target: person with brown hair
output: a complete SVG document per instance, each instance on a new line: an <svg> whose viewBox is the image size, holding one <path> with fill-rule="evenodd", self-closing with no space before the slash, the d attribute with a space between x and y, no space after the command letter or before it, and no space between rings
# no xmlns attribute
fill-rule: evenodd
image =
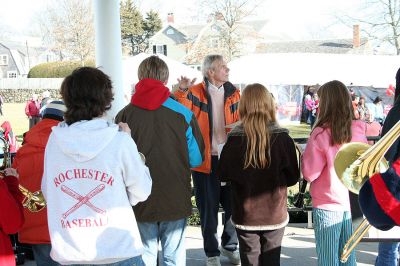
<svg viewBox="0 0 400 266"><path fill-rule="evenodd" d="M43 175L41 189L47 203L48 226L51 243L51 258L61 264L74 265L89 264L87 265L143 266L142 255L143 247L132 206L147 199L151 192L152 182L148 169L142 160L135 143L130 136L130 128L124 123L116 125L107 121L105 117L106 111L110 109L113 98L111 79L99 69L91 67L83 67L74 70L61 84L61 95L66 107L64 121L53 127L45 149Z"/></svg>
<svg viewBox="0 0 400 266"><path fill-rule="evenodd" d="M309 139L302 157L302 172L305 180L311 183L310 190L312 199L314 228L315 233L316 247L318 258L318 265L340 265L340 256L339 251L342 250L345 244L353 232L350 207L349 191L341 182L336 174L334 167L334 161L336 154L342 145L346 143L355 141L368 143L365 135L366 127L365 122L355 119L353 106L350 94L347 88L342 82L335 80L326 83L319 88L318 93L320 99L319 106L319 114ZM345 265L356 265L356 259L353 251Z"/></svg>
<svg viewBox="0 0 400 266"><path fill-rule="evenodd" d="M135 90L130 103L119 112L116 117L116 122L126 122L132 130L131 135L137 144L139 149L146 157L146 163L149 167L153 183L152 193L148 199L133 208L138 222L138 226L145 249L143 257L146 266L156 266L159 242L161 242L163 265L171 265L182 266L186 265L185 232L187 218L191 213L192 209L191 200L191 183L190 168L199 166L204 158L204 144L197 121L193 113L188 109L170 97L170 91L166 86L169 76L168 67L164 61L156 56L149 56L139 65L138 74L139 82L135 85Z"/></svg>
<svg viewBox="0 0 400 266"><path fill-rule="evenodd" d="M221 181L230 182L232 187L232 221L238 234L241 265L280 265L281 244L285 228L289 221L289 216L287 210L287 187L296 184L300 177L294 141L288 134L288 130L280 127L277 122L276 117L275 102L270 92L263 85L255 83L245 87L239 105L240 124L229 133L227 141L223 148L218 165L217 175Z"/></svg>
<svg viewBox="0 0 400 266"><path fill-rule="evenodd" d="M371 107L371 113L373 114L375 121L379 122L382 126L383 124L385 119L384 110L383 101L381 97L378 96L374 99L373 104Z"/></svg>

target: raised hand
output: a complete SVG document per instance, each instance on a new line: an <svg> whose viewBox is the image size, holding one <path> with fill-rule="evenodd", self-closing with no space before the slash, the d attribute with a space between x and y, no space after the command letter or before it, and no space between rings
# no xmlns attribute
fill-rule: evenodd
<svg viewBox="0 0 400 266"><path fill-rule="evenodd" d="M16 169L12 168L6 168L4 171L4 175L7 176L13 176L18 178L19 176L19 175Z"/></svg>
<svg viewBox="0 0 400 266"><path fill-rule="evenodd" d="M186 91L189 87L193 86L196 80L196 78L192 79L190 79L185 76L181 76L181 77L177 79L178 83L178 86L181 91Z"/></svg>

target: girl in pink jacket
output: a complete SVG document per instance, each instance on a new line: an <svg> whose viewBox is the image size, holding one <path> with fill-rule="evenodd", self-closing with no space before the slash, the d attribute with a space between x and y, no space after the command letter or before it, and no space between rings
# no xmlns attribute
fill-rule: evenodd
<svg viewBox="0 0 400 266"><path fill-rule="evenodd" d="M342 82L334 80L324 84L318 91L319 100L319 113L302 158L302 172L306 180L311 183L311 191L313 210L313 216L315 236L318 259L318 265L356 265L356 261L354 251L345 264L340 263L340 255L339 253L353 232L350 206L349 193L347 189L338 178L334 169L334 160L337 152L342 145L349 142L367 142L365 134L366 126L364 122L359 120L354 120L354 116L350 94L346 87Z"/></svg>

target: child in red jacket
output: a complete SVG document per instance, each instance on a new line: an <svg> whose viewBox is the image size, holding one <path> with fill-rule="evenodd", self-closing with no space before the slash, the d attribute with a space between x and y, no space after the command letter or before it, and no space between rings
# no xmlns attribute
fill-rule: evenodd
<svg viewBox="0 0 400 266"><path fill-rule="evenodd" d="M8 234L14 234L22 227L24 220L22 203L23 196L19 190L18 185L17 173L12 169L7 168L4 172L5 174L4 178L0 177L0 247L0 266L7 266L16 265L15 258Z"/></svg>

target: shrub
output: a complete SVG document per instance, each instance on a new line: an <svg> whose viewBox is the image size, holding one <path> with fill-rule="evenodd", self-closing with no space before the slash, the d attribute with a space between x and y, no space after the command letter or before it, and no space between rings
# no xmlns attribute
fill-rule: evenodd
<svg viewBox="0 0 400 266"><path fill-rule="evenodd" d="M289 216L290 218L289 223L303 223L307 222L307 212L303 211L291 211L289 212ZM288 205L287 204L288 208L293 208L298 196L298 191L297 187L296 189L290 188L292 189L288 189L288 197L287 201ZM311 198L309 191L307 190L304 195L304 207L309 207L312 205Z"/></svg>
<svg viewBox="0 0 400 266"><path fill-rule="evenodd" d="M67 76L72 73L73 70L77 68L82 66L81 62L79 61L61 61L57 62L53 62L40 64L31 68L28 74L28 78L63 78ZM95 66L95 62L92 60L90 60L85 62L85 66Z"/></svg>
<svg viewBox="0 0 400 266"><path fill-rule="evenodd" d="M191 200L193 209L196 209L196 211L193 211L191 215L188 218L187 224L193 226L199 226L200 224L200 216L196 206L195 197L193 196L192 195Z"/></svg>

